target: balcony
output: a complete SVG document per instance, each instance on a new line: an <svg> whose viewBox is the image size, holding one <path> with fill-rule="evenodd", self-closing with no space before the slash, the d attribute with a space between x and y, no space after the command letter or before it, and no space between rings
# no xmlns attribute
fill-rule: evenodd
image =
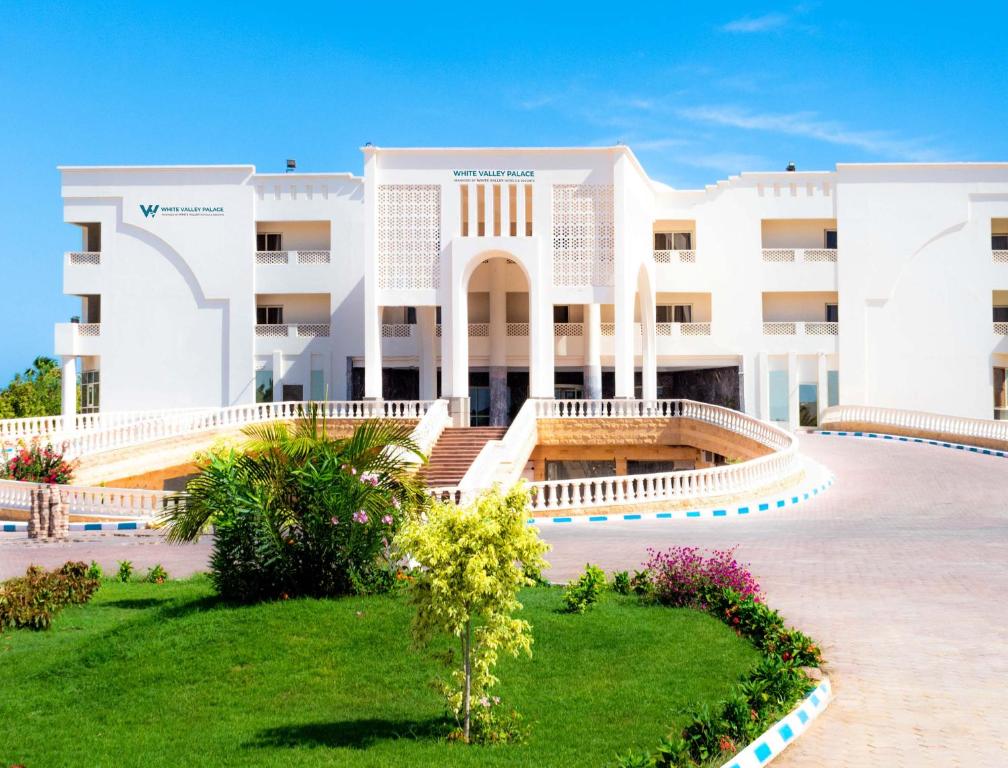
<svg viewBox="0 0 1008 768"><path fill-rule="evenodd" d="M768 336L838 336L838 322L804 321L770 321L763 323L763 335Z"/></svg>
<svg viewBox="0 0 1008 768"><path fill-rule="evenodd" d="M313 337L328 337L330 333L330 326L326 323L294 323L290 324L257 324L255 328L255 336L262 338Z"/></svg>
<svg viewBox="0 0 1008 768"><path fill-rule="evenodd" d="M993 322L993 331L996 336L1008 336L1008 322Z"/></svg>
<svg viewBox="0 0 1008 768"><path fill-rule="evenodd" d="M998 264L1008 264L1008 250L1000 249L992 249L992 262Z"/></svg>
<svg viewBox="0 0 1008 768"><path fill-rule="evenodd" d="M72 251L65 253L65 264L76 266L98 266L101 262L101 251Z"/></svg>
<svg viewBox="0 0 1008 768"><path fill-rule="evenodd" d="M72 251L64 253L63 292L69 295L76 295L97 294L101 292L101 251Z"/></svg>
<svg viewBox="0 0 1008 768"><path fill-rule="evenodd" d="M92 356L100 354L101 323L60 323L55 325L55 335L54 352L60 356Z"/></svg>
<svg viewBox="0 0 1008 768"><path fill-rule="evenodd" d="M330 264L331 250L310 250L284 251L257 251L255 257L255 264L262 265L315 264Z"/></svg>
<svg viewBox="0 0 1008 768"><path fill-rule="evenodd" d="M652 251L655 264L696 263L696 251L693 249L673 249L657 250Z"/></svg>
<svg viewBox="0 0 1008 768"><path fill-rule="evenodd" d="M835 263L837 259L837 249L827 248L762 248L762 261L768 263L794 263L798 262L813 263Z"/></svg>

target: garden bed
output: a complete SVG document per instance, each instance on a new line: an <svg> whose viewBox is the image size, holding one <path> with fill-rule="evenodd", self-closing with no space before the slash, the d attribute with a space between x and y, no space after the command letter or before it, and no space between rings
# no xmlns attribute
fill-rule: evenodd
<svg viewBox="0 0 1008 768"><path fill-rule="evenodd" d="M21 631L0 634L0 764L87 766L102 764L158 766L162 765L521 766L539 765L594 766L611 764L615 753L654 745L670 729L686 725L692 705L719 702L760 657L754 648L717 619L692 609L656 609L611 592L584 616L561 613L562 592L555 588L529 588L520 593L534 638L533 658L502 658L496 670L502 682L493 691L520 712L530 731L526 744L467 746L443 741L451 726L428 682L441 668L410 648L410 606L399 596L323 600L301 599L234 608L218 603L205 577L159 585L105 583L88 606L66 608L48 633Z"/></svg>

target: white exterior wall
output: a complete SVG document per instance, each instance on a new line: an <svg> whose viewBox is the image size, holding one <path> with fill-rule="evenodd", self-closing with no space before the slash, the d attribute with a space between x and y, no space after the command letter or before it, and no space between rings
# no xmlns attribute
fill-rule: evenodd
<svg viewBox="0 0 1008 768"><path fill-rule="evenodd" d="M768 416L770 370L787 370L790 385L820 384L824 371L839 370L840 402L909 408L990 418L994 366L1008 357L1007 337L993 334L991 311L995 291L1008 291L1008 265L993 261L989 235L1008 229L1008 165L839 165L834 172L746 173L698 190L675 190L649 179L628 148L538 149L366 149L363 178L344 174L257 174L252 166L62 169L65 221L101 223L101 264L65 263L64 292L101 296L100 334L84 336L65 323L56 327L56 354L84 358L100 369L102 410L242 403L254 400L254 367L282 362L273 383L303 383L307 395L311 368L323 369L330 397L345 397L348 363L366 368L366 396L380 396L382 365L442 370L442 393L461 398L468 394L468 369L491 364L491 338L468 338L468 324L491 321L492 291L502 292L507 321L530 323L529 336L507 336L497 363L530 370L530 394L549 397L555 368L588 366L585 337L554 337L552 305L571 305L571 323L582 322L585 305L601 304L600 365L615 370L617 395L632 395L633 370L664 368L742 366L745 410ZM578 185L588 196L612 185L612 208L604 217L575 219L595 233L610 217L612 274L571 280L557 259L553 200L559 185ZM440 203L433 271L382 270L379 239L389 237L378 196L390 187L432 186ZM493 235L492 194L487 186L487 233L476 235L475 186L486 179L470 177L470 232L462 234L459 183L452 171L532 171L532 180L500 178L506 215L508 183L519 189L517 234ZM396 338L382 338L382 307L436 307L442 310L442 332L427 345L431 357L421 366L419 326ZM255 332L255 301L285 306L285 323L329 321L330 336L263 338ZM330 250L329 263L256 264L255 232L281 231L287 251ZM655 303L693 303L693 323L710 323L709 333L656 333L650 308ZM839 303L837 334L764 335L766 321L824 321L824 303ZM654 258L653 231L693 231L693 259ZM144 216L139 205L223 207L223 216ZM800 249L822 249L822 231L838 229L837 259L807 258ZM525 236L523 217L525 186L533 188L533 234ZM764 261L763 249L799 249L794 261ZM410 240L397 248L407 262L423 249ZM491 280L493 257L511 261ZM420 223L427 214L408 211L406 219Z"/></svg>

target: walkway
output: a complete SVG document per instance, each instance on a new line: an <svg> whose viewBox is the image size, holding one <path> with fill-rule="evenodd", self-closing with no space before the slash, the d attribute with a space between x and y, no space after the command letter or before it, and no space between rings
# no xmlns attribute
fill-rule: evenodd
<svg viewBox="0 0 1008 768"><path fill-rule="evenodd" d="M1008 628L1003 611L1008 588L1008 460L923 445L890 443L877 440L802 435L803 451L832 469L837 479L832 489L816 500L790 510L736 519L609 523L544 526L543 535L552 545L553 580L567 580L590 561L611 570L639 566L646 547L686 544L714 547L738 546L738 557L751 563L772 603L792 622L822 642L838 700L775 766L967 766L1003 764L1008 750L1008 696L997 687L1008 678ZM205 568L209 542L187 547L165 547L156 536L82 536L70 544L28 545L24 539L0 539L0 578L21 572L31 560L53 566L71 558L96 559L109 569L120 559L132 559L139 571L159 561L176 577Z"/></svg>

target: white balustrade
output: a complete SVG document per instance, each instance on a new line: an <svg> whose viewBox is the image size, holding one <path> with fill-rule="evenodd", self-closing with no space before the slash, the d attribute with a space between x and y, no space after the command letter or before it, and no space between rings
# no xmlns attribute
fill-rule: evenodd
<svg viewBox="0 0 1008 768"><path fill-rule="evenodd" d="M468 333L470 338L485 338L490 336L490 324L482 322L468 323Z"/></svg>
<svg viewBox="0 0 1008 768"><path fill-rule="evenodd" d="M305 250L303 251L297 251L297 260L299 264L330 264L330 250Z"/></svg>
<svg viewBox="0 0 1008 768"><path fill-rule="evenodd" d="M554 322L554 333L555 337L579 337L583 336L584 327L584 323Z"/></svg>
<svg viewBox="0 0 1008 768"><path fill-rule="evenodd" d="M297 336L302 337L328 337L330 334L330 327L328 323L300 323L296 325Z"/></svg>
<svg viewBox="0 0 1008 768"><path fill-rule="evenodd" d="M8 446L13 442L38 436L63 448L67 458L136 445L164 438L273 420L289 420L307 414L313 405L317 407L320 415L328 419L420 419L435 401L340 401L259 403L218 408L184 409L145 416L137 415L135 422L125 419L118 423L111 419L101 426L70 431L63 429L64 421L39 424L53 430L33 435L26 434L24 428L0 433L0 437ZM5 427L0 421L0 431Z"/></svg>
<svg viewBox="0 0 1008 768"><path fill-rule="evenodd" d="M506 335L509 337L527 337L529 334L529 323L525 322L506 322Z"/></svg>
<svg viewBox="0 0 1008 768"><path fill-rule="evenodd" d="M1004 336L1008 336L1008 322L993 322L993 331L995 335Z"/></svg>
<svg viewBox="0 0 1008 768"><path fill-rule="evenodd" d="M992 252L992 259L993 263L1008 263L1008 250L994 249Z"/></svg>
<svg viewBox="0 0 1008 768"><path fill-rule="evenodd" d="M395 323L393 324L382 324L382 338L410 338L413 336L415 324Z"/></svg>
<svg viewBox="0 0 1008 768"><path fill-rule="evenodd" d="M837 250L825 248L763 248L762 253L762 261L769 263L783 263L806 262L810 263L823 262L835 263L837 259Z"/></svg>
<svg viewBox="0 0 1008 768"><path fill-rule="evenodd" d="M82 337L99 337L101 327L100 323L73 323L77 336Z"/></svg>
<svg viewBox="0 0 1008 768"><path fill-rule="evenodd" d="M414 429L411 436L419 449L425 456L429 456L431 451L445 428L451 426L451 417L449 413L447 400L439 399L431 404ZM407 453L403 455L406 461L416 463L418 459L415 454Z"/></svg>
<svg viewBox="0 0 1008 768"><path fill-rule="evenodd" d="M101 252L97 251L76 251L66 253L66 262L71 265L84 266L96 266L101 264Z"/></svg>
<svg viewBox="0 0 1008 768"><path fill-rule="evenodd" d="M1008 441L1008 421L979 419L871 406L856 406L840 405L830 407L825 410L819 422L820 429L836 429L838 425L854 424L868 425L880 432L893 428L913 434L943 434L956 437L964 442L977 438L991 440Z"/></svg>
<svg viewBox="0 0 1008 768"><path fill-rule="evenodd" d="M315 249L313 250L285 251L257 251L255 257L256 264L265 265L285 265L295 262L299 264L313 265L318 264L329 264L331 259L331 250Z"/></svg>
<svg viewBox="0 0 1008 768"><path fill-rule="evenodd" d="M669 337L682 336L686 337L701 336L711 336L711 323L706 322L688 323L656 323L656 337Z"/></svg>
<svg viewBox="0 0 1008 768"><path fill-rule="evenodd" d="M695 250L691 249L675 250L665 250L657 249L653 251L653 258L656 263L660 264L683 263L695 263L696 259Z"/></svg>
<svg viewBox="0 0 1008 768"><path fill-rule="evenodd" d="M763 334L770 336L838 336L838 322L802 321L768 321L763 323Z"/></svg>
<svg viewBox="0 0 1008 768"><path fill-rule="evenodd" d="M150 520L160 516L178 502L176 495L166 491L74 486L70 485L52 485L53 491L62 494L71 515L103 518L137 520ZM31 507L31 493L41 485L35 483L0 479L0 508L28 511Z"/></svg>

